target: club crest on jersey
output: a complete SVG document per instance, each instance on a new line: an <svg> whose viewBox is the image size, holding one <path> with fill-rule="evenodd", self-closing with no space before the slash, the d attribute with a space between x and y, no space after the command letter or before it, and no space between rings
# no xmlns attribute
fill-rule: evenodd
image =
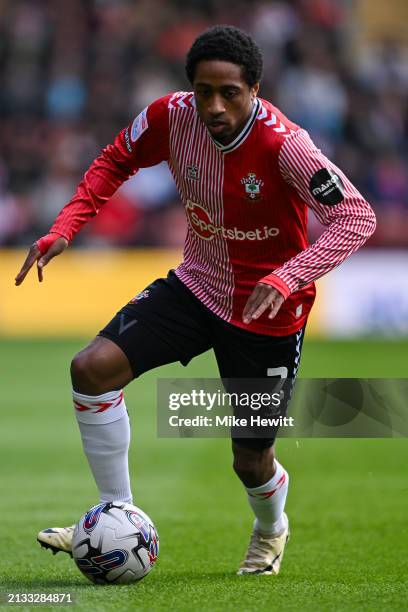
<svg viewBox="0 0 408 612"><path fill-rule="evenodd" d="M264 184L264 181L260 179L257 179L256 174L250 171L247 176L241 179L241 182L245 187L246 198L252 201L260 199L262 196L261 192L261 188Z"/></svg>
<svg viewBox="0 0 408 612"><path fill-rule="evenodd" d="M199 167L196 165L191 164L193 165L188 165L186 168L186 178L194 180L199 180Z"/></svg>

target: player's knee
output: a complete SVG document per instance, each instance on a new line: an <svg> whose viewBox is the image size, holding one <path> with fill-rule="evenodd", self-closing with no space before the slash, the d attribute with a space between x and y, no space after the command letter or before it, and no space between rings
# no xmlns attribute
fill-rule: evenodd
<svg viewBox="0 0 408 612"><path fill-rule="evenodd" d="M82 393L96 395L104 392L102 388L104 380L104 357L96 351L86 348L75 355L71 363L71 376L73 387L77 391Z"/></svg>

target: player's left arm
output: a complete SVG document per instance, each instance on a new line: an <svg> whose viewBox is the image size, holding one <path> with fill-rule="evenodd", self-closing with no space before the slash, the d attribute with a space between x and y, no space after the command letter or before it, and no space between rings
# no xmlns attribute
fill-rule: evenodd
<svg viewBox="0 0 408 612"><path fill-rule="evenodd" d="M318 279L340 264L366 242L375 230L376 220L374 212L369 204L339 168L324 156L314 144L305 130L298 130L285 139L279 154L279 167L284 180L295 189L302 200L313 210L317 217L327 228L318 240L289 260L282 266L260 280L249 299L244 311L243 318L246 323L259 317L267 308L271 308L270 319L275 316L285 299L292 293Z"/></svg>

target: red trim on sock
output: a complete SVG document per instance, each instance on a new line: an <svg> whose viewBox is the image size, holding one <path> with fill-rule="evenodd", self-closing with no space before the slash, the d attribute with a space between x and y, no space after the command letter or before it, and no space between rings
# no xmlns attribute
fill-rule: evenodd
<svg viewBox="0 0 408 612"><path fill-rule="evenodd" d="M284 472L282 476L279 480L276 487L270 491L261 493L257 493L253 494L254 493L249 493L250 496L255 497L260 497L264 499L268 499L268 498L272 497L275 492L282 487L286 480L286 475Z"/></svg>

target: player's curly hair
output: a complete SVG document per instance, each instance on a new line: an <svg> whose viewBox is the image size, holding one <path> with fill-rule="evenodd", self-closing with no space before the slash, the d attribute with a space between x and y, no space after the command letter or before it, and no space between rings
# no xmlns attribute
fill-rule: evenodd
<svg viewBox="0 0 408 612"><path fill-rule="evenodd" d="M206 30L201 35L197 37L187 55L186 62L186 73L190 83L193 83L197 63L203 60L216 60L227 61L238 65L242 67L242 76L246 83L251 87L256 83L260 81L262 75L263 61L262 53L260 49L253 39L245 32L233 26L223 25L217 25Z"/></svg>

